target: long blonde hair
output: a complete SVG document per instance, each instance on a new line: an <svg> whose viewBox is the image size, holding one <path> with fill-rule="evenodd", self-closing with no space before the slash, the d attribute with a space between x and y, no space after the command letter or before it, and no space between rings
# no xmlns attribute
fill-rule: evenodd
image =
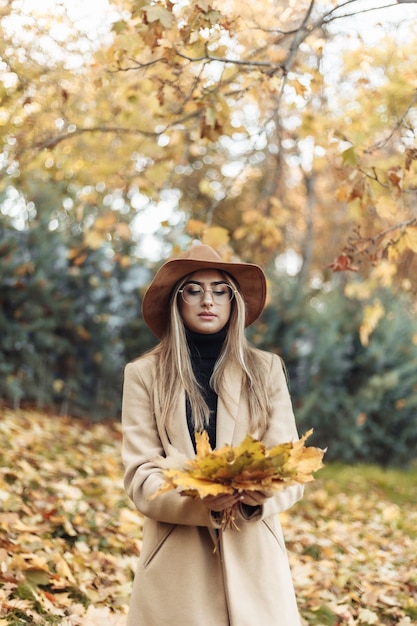
<svg viewBox="0 0 417 626"><path fill-rule="evenodd" d="M163 424L172 413L182 385L189 400L195 430L202 431L208 423L209 409L193 371L186 335L185 327L181 317L178 305L178 292L190 276L185 276L174 286L170 299L170 313L167 331L161 341L151 352L157 359L158 374L156 383L161 405L160 409ZM226 368L230 363L242 370L244 386L250 409L251 429L265 432L270 412L269 400L265 384L264 371L264 364L259 351L248 343L245 333L245 318L246 312L245 303L236 283L230 275L222 272L234 290L234 296L227 335L211 376L210 385L219 396L224 390L224 376ZM227 398L222 397L227 406Z"/></svg>

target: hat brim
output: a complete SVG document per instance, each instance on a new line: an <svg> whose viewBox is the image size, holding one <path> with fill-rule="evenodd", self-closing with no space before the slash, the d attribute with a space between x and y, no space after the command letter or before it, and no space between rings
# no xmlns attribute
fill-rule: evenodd
<svg viewBox="0 0 417 626"><path fill-rule="evenodd" d="M245 327L249 326L259 317L263 310L266 298L266 279L262 268L257 265L248 263L236 263L185 258L178 258L167 261L158 271L143 298L142 305L142 313L144 321L158 338L162 338L167 330L169 315L169 302L172 290L177 282L188 274L205 269L214 269L230 274L237 283L246 305L246 316Z"/></svg>

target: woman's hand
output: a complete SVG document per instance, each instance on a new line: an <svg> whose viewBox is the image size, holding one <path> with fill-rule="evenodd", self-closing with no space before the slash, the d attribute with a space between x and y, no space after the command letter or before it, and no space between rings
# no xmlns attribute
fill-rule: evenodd
<svg viewBox="0 0 417 626"><path fill-rule="evenodd" d="M251 506L258 506L262 505L266 502L268 498L272 497L273 493L272 491L264 490L257 491L243 491L240 495L240 501L245 504Z"/></svg>
<svg viewBox="0 0 417 626"><path fill-rule="evenodd" d="M207 496L201 500L213 511L222 511L231 508L237 503L241 502L254 507L262 505L273 495L273 491L263 490L256 491L249 491L237 492L233 494L224 494L216 496Z"/></svg>
<svg viewBox="0 0 417 626"><path fill-rule="evenodd" d="M241 500L242 496L243 495L237 492L233 494L223 494L215 496L207 496L202 499L202 501L211 511L220 512L233 507L237 503Z"/></svg>

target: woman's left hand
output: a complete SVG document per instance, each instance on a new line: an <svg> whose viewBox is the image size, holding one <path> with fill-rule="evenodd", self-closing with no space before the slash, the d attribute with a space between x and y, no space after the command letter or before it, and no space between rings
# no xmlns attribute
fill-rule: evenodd
<svg viewBox="0 0 417 626"><path fill-rule="evenodd" d="M250 506L259 506L264 504L267 500L269 498L273 495L273 491L263 490L257 491L243 491L240 498L241 502Z"/></svg>

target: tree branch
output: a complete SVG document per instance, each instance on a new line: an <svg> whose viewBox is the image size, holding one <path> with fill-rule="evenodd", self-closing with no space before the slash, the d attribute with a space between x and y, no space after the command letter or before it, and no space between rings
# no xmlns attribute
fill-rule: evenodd
<svg viewBox="0 0 417 626"><path fill-rule="evenodd" d="M289 51L285 64L285 73L289 72L292 66L294 57L300 45L311 31L307 26L309 20L314 6L315 0L311 0L310 4L307 10L303 20L300 26L295 33L295 35L291 43Z"/></svg>
<svg viewBox="0 0 417 626"><path fill-rule="evenodd" d="M387 137L380 141L375 143L364 151L364 153L369 154L373 152L374 150L378 150L384 147L390 140L394 135L403 125L406 117L409 112L413 107L417 101L417 90L413 96L406 110L388 135Z"/></svg>
<svg viewBox="0 0 417 626"><path fill-rule="evenodd" d="M203 55L199 57L190 57L176 50L176 54L180 57L192 62L215 61L226 64L230 64L249 67L266 67L269 69L275 68L276 69L284 70L283 64L274 64L270 62L266 61L256 61L237 59L231 59L224 57L218 57L208 54Z"/></svg>
<svg viewBox="0 0 417 626"><path fill-rule="evenodd" d="M374 12L383 9L391 8L396 6L396 2L384 5L385 6L377 6L365 8L362 4L358 10L354 10L350 13L344 13L340 15L335 15L336 12L350 5L354 4L358 4L358 0L347 0L339 5L333 8L322 16L320 19L322 25L331 23L336 20L341 19L352 17L359 15L370 12Z"/></svg>
<svg viewBox="0 0 417 626"><path fill-rule="evenodd" d="M371 237L363 237L358 234L356 238L352 237L351 240L354 241L365 241L372 245L376 245L380 241L387 235L395 231L399 230L403 230L410 226L417 225L417 218L409 218L411 219L393 225Z"/></svg>
<svg viewBox="0 0 417 626"><path fill-rule="evenodd" d="M140 135L154 137L160 136L165 131L155 132L147 131L140 129L134 129L119 127L97 126L98 127L82 128L78 128L71 132L64 133L38 141L33 144L33 147L39 150L48 149L53 150L57 145L66 140L79 135L90 133L111 133L129 135Z"/></svg>

